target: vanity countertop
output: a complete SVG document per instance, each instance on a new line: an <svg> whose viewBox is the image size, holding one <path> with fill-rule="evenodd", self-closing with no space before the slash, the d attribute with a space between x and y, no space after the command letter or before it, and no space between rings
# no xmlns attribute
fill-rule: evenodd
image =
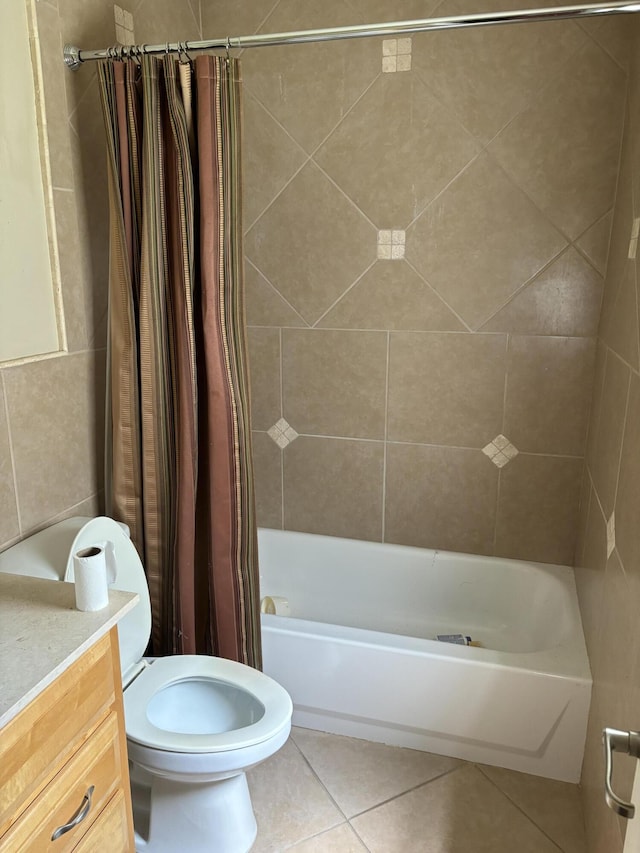
<svg viewBox="0 0 640 853"><path fill-rule="evenodd" d="M0 728L4 726L102 636L108 632L138 601L138 595L113 589L109 590L109 606L100 611L82 612L75 609L75 584L0 572Z"/></svg>

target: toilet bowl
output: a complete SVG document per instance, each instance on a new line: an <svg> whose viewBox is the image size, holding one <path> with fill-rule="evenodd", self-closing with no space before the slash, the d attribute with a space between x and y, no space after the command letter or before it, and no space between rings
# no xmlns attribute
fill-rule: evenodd
<svg viewBox="0 0 640 853"><path fill-rule="evenodd" d="M114 545L116 569L115 588L139 593L140 601L119 623L118 629L124 692L124 706L133 803L136 852L154 853L247 853L253 844L257 830L245 772L273 754L287 741L291 726L292 702L285 689L259 671L231 660L201 655L177 655L151 660L142 658L152 629L149 594L143 568L125 527L107 518L71 518L57 524L14 546L9 571L73 581L73 554L93 544L109 541ZM0 556L0 572L5 567Z"/></svg>

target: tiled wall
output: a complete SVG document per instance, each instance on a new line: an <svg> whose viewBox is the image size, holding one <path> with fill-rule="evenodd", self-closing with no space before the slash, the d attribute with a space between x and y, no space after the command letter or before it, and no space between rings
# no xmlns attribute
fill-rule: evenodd
<svg viewBox="0 0 640 853"><path fill-rule="evenodd" d="M104 395L106 289L108 274L107 198L104 141L95 67L87 65L74 75L64 69L61 60L62 45L68 41L84 48L108 46L116 41L116 20L113 1L101 0L28 0L34 22L32 45L42 62L42 82L46 118L43 130L48 146L56 233L53 237L60 267L68 352L55 357L15 366L0 366L0 549L65 514L95 514L101 506ZM146 42L191 38L200 36L199 9L188 0L137 0L125 6L135 20L136 36Z"/></svg>
<svg viewBox="0 0 640 853"><path fill-rule="evenodd" d="M581 507L580 532L576 558L578 589L594 684L591 712L582 780L590 853L621 853L626 823L605 806L602 791L604 772L600 732L605 725L625 729L640 729L640 634L637 627L640 604L640 363L639 348L637 237L640 215L640 22L633 22L634 35L621 163L598 343L593 412L590 425ZM623 798L630 799L636 761L618 756L615 762L614 788Z"/></svg>
<svg viewBox="0 0 640 853"><path fill-rule="evenodd" d="M536 25L247 51L242 55L245 86L245 246L259 520L264 526L565 563L573 559L583 459L593 378L595 342L619 155L625 79L625 46L618 23L604 21ZM300 4L294 0L256 0L249 4L202 0L203 32L207 35L234 35L472 11L468 2L346 0ZM519 7L519 2L477 3L477 10Z"/></svg>

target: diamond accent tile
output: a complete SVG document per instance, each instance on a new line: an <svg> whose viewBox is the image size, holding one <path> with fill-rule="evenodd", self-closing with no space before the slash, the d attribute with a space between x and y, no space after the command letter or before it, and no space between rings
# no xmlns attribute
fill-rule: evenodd
<svg viewBox="0 0 640 853"><path fill-rule="evenodd" d="M286 448L291 443L298 437L298 433L292 428L284 418L280 418L267 432L274 442L282 449Z"/></svg>
<svg viewBox="0 0 640 853"><path fill-rule="evenodd" d="M406 237L404 230L378 230L377 253L378 259L385 260L399 260L404 258Z"/></svg>
<svg viewBox="0 0 640 853"><path fill-rule="evenodd" d="M498 468L502 468L518 455L519 451L504 435L500 434L481 450Z"/></svg>
<svg viewBox="0 0 640 853"><path fill-rule="evenodd" d="M607 522L606 530L607 548L607 559L610 557L614 550L616 545L615 538L615 513L612 513Z"/></svg>
<svg viewBox="0 0 640 853"><path fill-rule="evenodd" d="M382 45L382 71L385 73L390 73L410 71L411 67L412 38L403 38L401 39L384 39Z"/></svg>
<svg viewBox="0 0 640 853"><path fill-rule="evenodd" d="M130 45L135 44L133 16L129 11L123 9L115 3L114 8L114 13L116 37L117 42L123 45Z"/></svg>

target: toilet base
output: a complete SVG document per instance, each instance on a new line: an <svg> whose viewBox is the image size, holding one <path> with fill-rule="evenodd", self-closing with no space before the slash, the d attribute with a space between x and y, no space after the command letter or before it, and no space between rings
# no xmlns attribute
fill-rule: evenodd
<svg viewBox="0 0 640 853"><path fill-rule="evenodd" d="M222 853L248 853L256 839L257 827L245 773L206 783L185 784L159 776L152 776L134 764L131 775L135 834L135 848L138 853Z"/></svg>

